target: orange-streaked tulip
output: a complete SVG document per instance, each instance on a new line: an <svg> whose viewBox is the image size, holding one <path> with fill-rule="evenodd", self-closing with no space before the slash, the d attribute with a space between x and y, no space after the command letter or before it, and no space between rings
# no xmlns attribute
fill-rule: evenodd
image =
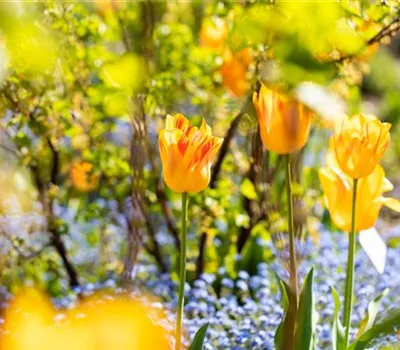
<svg viewBox="0 0 400 350"><path fill-rule="evenodd" d="M302 104L262 85L259 92L254 92L253 97L253 101L257 114L259 122L262 140L264 145L267 150L275 152L279 154L290 154L302 148L307 141L312 117L312 113Z"/></svg>
<svg viewBox="0 0 400 350"><path fill-rule="evenodd" d="M93 173L93 164L86 162L77 162L71 167L70 171L70 175L71 181L74 187L79 191L84 192L88 192L94 190L98 185L99 178L97 173Z"/></svg>
<svg viewBox="0 0 400 350"><path fill-rule="evenodd" d="M378 164L369 176L359 179L357 189L357 199L355 225L355 231L365 230L374 226L378 218L381 207L385 205L397 211L400 211L400 203L397 199L383 197L383 193L393 189L393 185L385 177L384 169ZM351 231L352 209L353 179L342 172L339 168L335 166L334 161L329 165L322 168L319 172L319 177L324 193L324 201L332 220L338 228L344 231Z"/></svg>
<svg viewBox="0 0 400 350"><path fill-rule="evenodd" d="M337 127L333 138L335 151L338 163L341 169L349 176L354 179L362 178L371 174L379 162L389 145L390 141L390 136L389 131L392 126L388 123L382 123L375 116L358 114L351 118L344 118L340 126Z"/></svg>
<svg viewBox="0 0 400 350"><path fill-rule="evenodd" d="M120 350L149 349L170 350L169 333L159 325L164 317L159 311L153 308L147 303L138 299L131 299L126 296L107 296L95 295L79 304L74 308L59 312L52 306L48 298L34 290L29 290L16 297L7 310L5 316L4 331L0 339L0 350L52 350L56 348L60 350L103 350L116 349Z"/></svg>
<svg viewBox="0 0 400 350"><path fill-rule="evenodd" d="M166 124L166 128L161 130L159 136L159 146L162 162L164 179L168 187L179 193L196 193L203 190L208 186L210 179L212 163L216 155L222 144L223 139L213 136L210 126L209 127L203 119L202 125L198 128L189 124L189 120L183 114L177 114L174 116L167 115Z"/></svg>

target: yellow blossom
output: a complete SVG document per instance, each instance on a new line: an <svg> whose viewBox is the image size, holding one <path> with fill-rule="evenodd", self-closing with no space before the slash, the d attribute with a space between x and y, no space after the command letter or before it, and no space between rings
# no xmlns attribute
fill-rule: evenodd
<svg viewBox="0 0 400 350"><path fill-rule="evenodd" d="M190 125L188 119L181 114L177 114L173 117L168 114L166 122L166 128L161 130L159 136L159 146L162 162L164 179L168 187L179 193L195 193L203 190L208 186L210 179L212 163L216 155L222 144L223 139L213 136L210 128L204 120L199 128Z"/></svg>
<svg viewBox="0 0 400 350"><path fill-rule="evenodd" d="M302 148L308 140L308 137L312 114L304 105L277 92L269 89L262 84L260 91L253 94L253 101L257 114L259 122L262 140L264 145L267 150L281 154L290 154Z"/></svg>
<svg viewBox="0 0 400 350"><path fill-rule="evenodd" d="M352 118L347 117L343 119L341 125L337 127L333 137L334 147L338 163L341 169L349 176L354 179L362 178L371 174L379 162L389 145L390 141L390 136L389 131L392 126L388 123L382 123L375 116L361 114L357 114Z"/></svg>

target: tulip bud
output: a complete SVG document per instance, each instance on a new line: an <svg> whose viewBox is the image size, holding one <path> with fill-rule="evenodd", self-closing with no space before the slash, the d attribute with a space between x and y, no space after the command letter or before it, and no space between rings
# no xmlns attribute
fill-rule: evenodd
<svg viewBox="0 0 400 350"><path fill-rule="evenodd" d="M297 101L288 98L262 85L260 91L253 94L253 101L257 114L259 122L262 141L267 150L281 154L290 154L302 148L307 143L310 126L312 113L303 105Z"/></svg>

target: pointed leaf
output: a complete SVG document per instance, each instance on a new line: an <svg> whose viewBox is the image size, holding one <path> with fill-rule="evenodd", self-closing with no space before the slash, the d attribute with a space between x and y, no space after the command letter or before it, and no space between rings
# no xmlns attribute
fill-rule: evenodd
<svg viewBox="0 0 400 350"><path fill-rule="evenodd" d="M312 267L305 279L301 292L299 301L299 305L295 335L295 345L296 350L309 350L314 349L314 337L316 321L315 318L315 310L313 290L313 273L314 269Z"/></svg>
<svg viewBox="0 0 400 350"><path fill-rule="evenodd" d="M387 334L391 334L396 332L396 328L400 326L400 310L398 309L384 320L377 324L373 326L367 331L353 342L346 350L362 350L366 349L371 342L375 339Z"/></svg>
<svg viewBox="0 0 400 350"><path fill-rule="evenodd" d="M198 331L197 331L192 343L189 348L189 350L202 350L203 348L204 341L209 324L207 323L200 327Z"/></svg>
<svg viewBox="0 0 400 350"><path fill-rule="evenodd" d="M279 350L284 348L283 347L284 332L289 302L290 288L288 284L277 276L281 293L281 300L283 311L283 315L282 320L277 329L274 338L275 348Z"/></svg>
<svg viewBox="0 0 400 350"><path fill-rule="evenodd" d="M344 347L344 336L345 338L344 328L339 318L340 304L340 300L339 295L335 288L332 285L331 289L334 301L334 317L332 329L332 348L335 350L342 350Z"/></svg>
<svg viewBox="0 0 400 350"><path fill-rule="evenodd" d="M384 298L388 293L389 289L386 289L376 297L369 303L366 315L365 316L361 323L359 331L357 337L359 337L367 331L372 327L378 314L378 313L383 296Z"/></svg>

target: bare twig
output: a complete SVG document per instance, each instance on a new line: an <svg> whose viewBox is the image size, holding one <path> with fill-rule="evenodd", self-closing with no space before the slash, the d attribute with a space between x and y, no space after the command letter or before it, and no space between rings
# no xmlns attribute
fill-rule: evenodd
<svg viewBox="0 0 400 350"><path fill-rule="evenodd" d="M53 204L53 199L47 195L48 190L47 186L40 185L41 190L46 192L40 197L45 198L45 202L43 206L47 217L49 222L48 224L49 228L48 229L52 237L50 241L60 256L69 278L69 283L72 288L76 287L80 285L77 272L70 259L67 253L67 250L63 241L60 235L57 231L53 226L54 217ZM59 169L59 152L57 151L49 137L46 140L52 154L52 163L50 175L50 185L57 185L57 180ZM40 176L37 172L36 177Z"/></svg>
<svg viewBox="0 0 400 350"><path fill-rule="evenodd" d="M386 37L393 36L399 31L400 31L400 26L399 24L400 20L400 16L396 16L390 23L385 26L377 33L367 41L365 45L356 53L342 56L337 59L335 59L332 61L340 63L358 56L361 52L362 53L365 48L379 42L384 38Z"/></svg>
<svg viewBox="0 0 400 350"><path fill-rule="evenodd" d="M210 188L215 188L216 186L217 180L221 171L223 162L228 153L230 144L232 142L244 113L243 108L237 116L233 119L227 132L224 137L224 141L223 142L219 153L214 165L211 176L210 183Z"/></svg>
<svg viewBox="0 0 400 350"><path fill-rule="evenodd" d="M237 250L240 254L242 250L249 237L252 229L258 221L260 216L260 210L258 201L255 201L245 197L243 197L243 206L246 211L250 221L248 227L243 227L240 232L237 242ZM257 189L260 178L262 163L263 149L261 141L260 133L260 129L258 128L256 133L253 135L252 146L252 161L248 172L245 178L248 178L253 184Z"/></svg>

